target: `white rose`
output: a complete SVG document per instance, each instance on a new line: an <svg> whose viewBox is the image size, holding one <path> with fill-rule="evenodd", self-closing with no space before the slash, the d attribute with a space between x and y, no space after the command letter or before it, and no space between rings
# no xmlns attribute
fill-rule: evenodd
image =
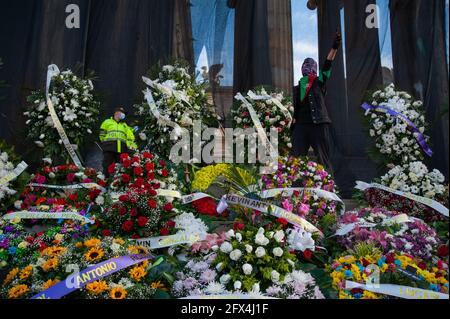
<svg viewBox="0 0 450 319"><path fill-rule="evenodd" d="M242 235L239 233L237 233L236 236L235 235L237 241L240 242L242 241Z"/></svg>
<svg viewBox="0 0 450 319"><path fill-rule="evenodd" d="M260 287L259 283L257 283L253 285L252 290L253 293L259 293L260 291Z"/></svg>
<svg viewBox="0 0 450 319"><path fill-rule="evenodd" d="M224 267L223 263L220 263L216 265L216 270L218 271L222 271Z"/></svg>
<svg viewBox="0 0 450 319"><path fill-rule="evenodd" d="M242 252L238 249L234 250L230 253L230 259L234 261L236 261L240 259L242 255Z"/></svg>
<svg viewBox="0 0 450 319"><path fill-rule="evenodd" d="M102 196L98 196L95 201L97 205L103 205L104 203L104 197Z"/></svg>
<svg viewBox="0 0 450 319"><path fill-rule="evenodd" d="M236 281L234 284L234 289L236 290L240 290L242 286L242 283L240 281Z"/></svg>
<svg viewBox="0 0 450 319"><path fill-rule="evenodd" d="M285 237L284 231L280 230L278 231L274 234L274 239L279 243L283 241Z"/></svg>
<svg viewBox="0 0 450 319"><path fill-rule="evenodd" d="M229 238L231 238L235 237L235 233L233 229L230 230L226 233Z"/></svg>
<svg viewBox="0 0 450 319"><path fill-rule="evenodd" d="M275 257L280 257L282 256L284 252L282 251L284 250L279 247L276 248L274 248L272 252Z"/></svg>
<svg viewBox="0 0 450 319"><path fill-rule="evenodd" d="M247 244L248 245L245 245L246 252L249 254L252 253L253 249L253 247Z"/></svg>
<svg viewBox="0 0 450 319"><path fill-rule="evenodd" d="M232 245L228 242L224 242L220 247L220 249L223 253L227 253L227 254L231 252L233 249Z"/></svg>
<svg viewBox="0 0 450 319"><path fill-rule="evenodd" d="M280 274L276 271L274 269L271 273L271 280L274 282L279 282L280 278Z"/></svg>
<svg viewBox="0 0 450 319"><path fill-rule="evenodd" d="M226 274L220 277L220 283L224 284L225 285L231 280L231 276L227 274Z"/></svg>
<svg viewBox="0 0 450 319"><path fill-rule="evenodd" d="M242 267L243 271L245 275L250 275L252 273L253 267L249 264L244 264Z"/></svg>
<svg viewBox="0 0 450 319"><path fill-rule="evenodd" d="M261 258L264 256L265 256L266 252L264 248L262 247L258 247L255 252L256 257Z"/></svg>

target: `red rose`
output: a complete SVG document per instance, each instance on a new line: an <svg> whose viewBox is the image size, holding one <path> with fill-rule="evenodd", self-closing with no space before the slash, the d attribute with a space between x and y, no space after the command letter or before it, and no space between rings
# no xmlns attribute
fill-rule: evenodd
<svg viewBox="0 0 450 319"><path fill-rule="evenodd" d="M192 206L198 213L211 216L216 216L217 214L217 206L215 200L211 198L204 198L193 202Z"/></svg>
<svg viewBox="0 0 450 319"><path fill-rule="evenodd" d="M127 214L127 208L125 207L120 207L119 212L120 215L123 216Z"/></svg>
<svg viewBox="0 0 450 319"><path fill-rule="evenodd" d="M296 198L297 197L300 195L300 192L298 191L294 191L293 194Z"/></svg>
<svg viewBox="0 0 450 319"><path fill-rule="evenodd" d="M162 176L165 177L169 176L169 171L167 169L163 169L161 173Z"/></svg>
<svg viewBox="0 0 450 319"><path fill-rule="evenodd" d="M130 211L130 216L135 217L138 215L138 212L136 208L132 208Z"/></svg>
<svg viewBox="0 0 450 319"><path fill-rule="evenodd" d="M154 180L155 176L156 175L152 172L149 172L147 175L147 180L151 181Z"/></svg>
<svg viewBox="0 0 450 319"><path fill-rule="evenodd" d="M150 208L155 209L157 206L157 202L155 200L151 199L149 200L148 200L147 204Z"/></svg>
<svg viewBox="0 0 450 319"><path fill-rule="evenodd" d="M148 192L150 196L156 196L157 194L158 193L154 190L152 189L151 188Z"/></svg>
<svg viewBox="0 0 450 319"><path fill-rule="evenodd" d="M140 163L140 159L139 156L134 156L132 159L132 163Z"/></svg>
<svg viewBox="0 0 450 319"><path fill-rule="evenodd" d="M119 197L119 199L122 203L123 202L127 202L129 200L129 196L126 194L122 195Z"/></svg>
<svg viewBox="0 0 450 319"><path fill-rule="evenodd" d="M235 222L233 226L233 229L237 231L237 230L242 231L244 229L245 225L243 223Z"/></svg>
<svg viewBox="0 0 450 319"><path fill-rule="evenodd" d="M437 255L440 257L445 257L449 255L449 249L447 245L442 245L438 248L437 253Z"/></svg>
<svg viewBox="0 0 450 319"><path fill-rule="evenodd" d="M308 249L304 251L303 254L304 258L308 260L310 260L312 257L313 253Z"/></svg>
<svg viewBox="0 0 450 319"><path fill-rule="evenodd" d="M386 257L386 263L389 264L393 264L395 260L395 256L392 254L388 254Z"/></svg>
<svg viewBox="0 0 450 319"><path fill-rule="evenodd" d="M108 167L108 172L109 174L113 174L114 173L116 168L116 165L117 164L113 163Z"/></svg>
<svg viewBox="0 0 450 319"><path fill-rule="evenodd" d="M154 189L159 189L160 188L160 184L158 183L153 183L152 186Z"/></svg>
<svg viewBox="0 0 450 319"><path fill-rule="evenodd" d="M125 168L129 168L131 165L131 161L127 159L126 159L122 161L122 166Z"/></svg>
<svg viewBox="0 0 450 319"><path fill-rule="evenodd" d="M72 183L73 182L75 178L75 174L74 173L70 173L68 174L67 174L66 178L69 183Z"/></svg>
<svg viewBox="0 0 450 319"><path fill-rule="evenodd" d="M120 155L120 160L122 161L128 159L129 159L129 157L128 153L124 153Z"/></svg>
<svg viewBox="0 0 450 319"><path fill-rule="evenodd" d="M146 226L148 222L148 218L146 217L140 216L142 217L139 217L137 222L140 227L142 227Z"/></svg>
<svg viewBox="0 0 450 319"><path fill-rule="evenodd" d="M124 222L122 226L122 230L126 232L131 232L131 231L133 228L133 222L129 220L128 220Z"/></svg>
<svg viewBox="0 0 450 319"><path fill-rule="evenodd" d="M109 230L103 230L102 233L103 236L106 237L110 237L111 235L111 231Z"/></svg>
<svg viewBox="0 0 450 319"><path fill-rule="evenodd" d="M127 174L122 174L122 182L125 183L129 183L131 179L129 175Z"/></svg>
<svg viewBox="0 0 450 319"><path fill-rule="evenodd" d="M165 167L166 166L166 162L164 160L160 160L159 163L161 167Z"/></svg>
<svg viewBox="0 0 450 319"><path fill-rule="evenodd" d="M139 177L135 180L134 184L136 188L140 188L144 185L145 181L143 178Z"/></svg>
<svg viewBox="0 0 450 319"><path fill-rule="evenodd" d="M106 182L103 180L98 180L97 184L100 186L105 187L106 186Z"/></svg>
<svg viewBox="0 0 450 319"><path fill-rule="evenodd" d="M134 174L138 176L141 176L143 173L143 169L140 167L135 167L133 170Z"/></svg>
<svg viewBox="0 0 450 319"><path fill-rule="evenodd" d="M69 200L74 201L76 201L78 199L78 195L76 194L73 194L69 195Z"/></svg>
<svg viewBox="0 0 450 319"><path fill-rule="evenodd" d="M145 152L142 154L144 158L148 159L152 159L153 157L153 155L152 154L148 152Z"/></svg>
<svg viewBox="0 0 450 319"><path fill-rule="evenodd" d="M152 163L146 163L145 166L146 171L153 171L154 169L154 164Z"/></svg>
<svg viewBox="0 0 450 319"><path fill-rule="evenodd" d="M169 229L165 228L163 228L160 230L160 234L161 236L165 236L169 235L170 232Z"/></svg>
<svg viewBox="0 0 450 319"><path fill-rule="evenodd" d="M167 223L167 227L170 228L174 228L176 224L173 220L169 220Z"/></svg>
<svg viewBox="0 0 450 319"><path fill-rule="evenodd" d="M288 225L288 221L286 219L282 218L278 218L277 221L279 223L284 226L287 226Z"/></svg>
<svg viewBox="0 0 450 319"><path fill-rule="evenodd" d="M170 203L168 203L164 205L163 208L164 211L168 212L172 211L173 207L174 206Z"/></svg>

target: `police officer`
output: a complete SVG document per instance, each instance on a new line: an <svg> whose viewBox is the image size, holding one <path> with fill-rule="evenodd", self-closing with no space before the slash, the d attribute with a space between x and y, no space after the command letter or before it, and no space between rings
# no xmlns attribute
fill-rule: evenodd
<svg viewBox="0 0 450 319"><path fill-rule="evenodd" d="M293 148L292 155L297 156L306 156L311 146L318 158L318 162L326 167L332 173L332 166L330 158L330 132L331 120L329 116L325 102L327 80L330 79L332 63L336 56L341 43L341 34L337 31L334 41L333 46L328 55L322 70L318 71L317 62L311 58L307 58L304 62L302 68L302 72L303 76L300 81L298 86L294 86L294 104L295 110L293 132L292 131Z"/></svg>
<svg viewBox="0 0 450 319"><path fill-rule="evenodd" d="M137 147L135 140L134 130L125 123L126 115L126 111L121 106L115 110L113 117L104 121L101 126L100 131L100 140L102 144L103 153L104 157L103 162L103 169L104 173L108 178L108 167L112 164L118 162L122 153L129 153L135 151Z"/></svg>

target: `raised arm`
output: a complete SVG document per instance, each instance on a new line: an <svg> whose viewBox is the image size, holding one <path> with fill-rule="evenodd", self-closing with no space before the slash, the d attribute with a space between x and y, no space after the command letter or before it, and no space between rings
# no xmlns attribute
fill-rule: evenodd
<svg viewBox="0 0 450 319"><path fill-rule="evenodd" d="M327 57L327 60L332 61L336 60L335 59L342 42L342 37L340 33L338 32L337 31L334 39L333 46L329 53Z"/></svg>

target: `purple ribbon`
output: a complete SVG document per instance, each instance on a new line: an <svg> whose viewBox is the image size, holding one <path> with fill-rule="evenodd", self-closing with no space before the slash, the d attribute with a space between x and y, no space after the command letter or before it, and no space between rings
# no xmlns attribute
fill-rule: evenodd
<svg viewBox="0 0 450 319"><path fill-rule="evenodd" d="M417 133L416 139L418 143L421 147L425 154L429 156L430 157L432 157L433 153L433 152L427 143L425 137L415 125L412 121L411 121L404 115L395 111L384 106L373 106L366 103L364 103L361 107L366 111L371 110L375 110L380 109L385 111L392 116L399 118L405 122L408 126L408 127L413 133Z"/></svg>
<svg viewBox="0 0 450 319"><path fill-rule="evenodd" d="M131 266L153 258L151 255L142 255L136 254L116 258L105 261L90 267L78 273L72 274L65 280L60 282L46 290L35 295L30 299L59 299L85 286L90 283L101 279Z"/></svg>

